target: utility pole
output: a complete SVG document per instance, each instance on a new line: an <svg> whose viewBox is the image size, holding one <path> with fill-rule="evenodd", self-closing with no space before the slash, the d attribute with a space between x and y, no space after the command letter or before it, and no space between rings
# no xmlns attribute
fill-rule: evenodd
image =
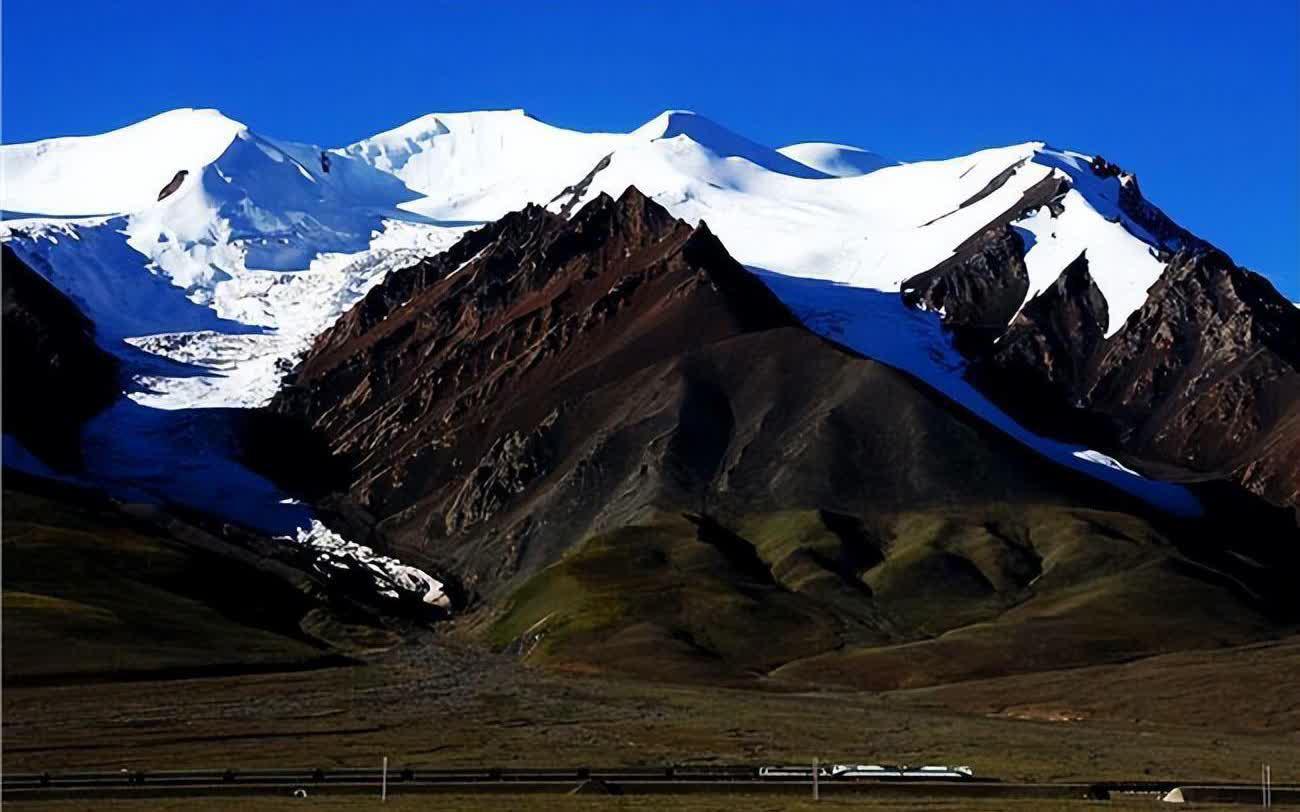
<svg viewBox="0 0 1300 812"><path fill-rule="evenodd" d="M381 802L386 802L387 788L387 779L388 757L384 755L382 763L381 797Z"/></svg>
<svg viewBox="0 0 1300 812"><path fill-rule="evenodd" d="M813 801L819 801L819 759L814 756L813 761L812 788L813 790Z"/></svg>

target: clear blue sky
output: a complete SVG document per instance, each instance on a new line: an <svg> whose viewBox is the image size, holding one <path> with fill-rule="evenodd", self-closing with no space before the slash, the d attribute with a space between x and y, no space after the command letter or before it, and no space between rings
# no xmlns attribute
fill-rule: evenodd
<svg viewBox="0 0 1300 812"><path fill-rule="evenodd" d="M582 129L630 129L669 107L694 109L752 138L775 146L800 140L831 140L861 145L905 161L1034 139L1105 156L1138 174L1145 193L1177 220L1272 278L1290 298L1300 300L1297 0L1129 0L985 2L672 2L319 2L226 0L3 0L3 140L10 142L103 131L179 106L213 106L267 134L327 145L344 144L428 112L521 106L545 121Z"/></svg>

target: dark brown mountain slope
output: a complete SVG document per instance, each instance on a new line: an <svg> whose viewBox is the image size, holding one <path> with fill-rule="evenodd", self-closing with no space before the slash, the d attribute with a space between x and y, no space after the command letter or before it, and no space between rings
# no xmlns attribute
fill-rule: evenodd
<svg viewBox="0 0 1300 812"><path fill-rule="evenodd" d="M473 627L511 651L596 667L692 679L739 680L834 650L913 642L972 624L994 623L1018 606L1017 623L1045 614L1075 619L1059 650L1026 655L1032 634L973 642L968 672L984 674L1105 660L1212 640L1255 639L1271 626L1262 608L1213 569L1188 565L1160 529L1127 512L1143 509L1090 479L1058 468L897 371L853 354L810 333L702 227L694 230L630 188L618 201L602 196L567 221L534 206L474 233L447 252L391 276L319 340L272 408L311 425L350 466L348 518L402 556L458 575L486 613ZM1190 639L1171 623L1151 624L1161 584L1185 595L1217 619ZM1134 625L1106 632L1085 620L1092 607L1113 600L1128 606ZM927 675L893 667L874 684L924 684ZM796 677L813 679L821 666L814 662Z"/></svg>
<svg viewBox="0 0 1300 812"><path fill-rule="evenodd" d="M80 460L80 425L119 396L118 361L95 344L92 325L75 304L29 267L6 245L2 248L3 300L3 399L4 431L18 438L31 451L55 468L67 469L76 467Z"/></svg>
<svg viewBox="0 0 1300 812"><path fill-rule="evenodd" d="M1229 473L1253 490L1280 504L1300 505L1300 391L1300 312L1262 277L1236 265L1225 255L1216 251L1179 253L1153 288L1145 305L1091 358L1083 396L1092 408L1109 416L1124 428L1123 443L1140 455L1173 462L1196 471Z"/></svg>
<svg viewBox="0 0 1300 812"><path fill-rule="evenodd" d="M1114 336L1103 340L1074 314L1105 312L1100 294L1080 284L1072 295L1065 291L1070 268L1056 285L1025 308L998 345L977 368L977 377L987 382L1010 404L1030 386L1047 377L1059 410L1083 410L1108 427L1111 444L1136 457L1210 476L1232 478L1278 505L1300 506L1300 316L1300 312L1259 275L1235 266L1225 254L1211 250L1178 253L1141 307Z"/></svg>
<svg viewBox="0 0 1300 812"><path fill-rule="evenodd" d="M1064 486L1032 455L959 414L899 373L835 348L803 329L763 284L732 260L706 228L692 229L631 188L620 200L600 197L568 221L535 207L508 216L448 252L390 277L319 340L273 408L305 418L354 464L350 495L382 522L401 549L455 558L456 568L494 579L545 565L576 539L597 528L622 524L651 506L716 512L732 501L745 507L822 507L846 511L952 500L953 470L980 474L959 489L960 499L1059 498Z"/></svg>

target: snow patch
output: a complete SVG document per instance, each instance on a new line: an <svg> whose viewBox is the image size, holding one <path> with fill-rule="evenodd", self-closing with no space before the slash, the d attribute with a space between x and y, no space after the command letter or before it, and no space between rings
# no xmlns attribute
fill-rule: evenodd
<svg viewBox="0 0 1300 812"><path fill-rule="evenodd" d="M1136 477L1141 477L1141 474L1123 465L1113 458L1100 452L1089 449L1074 452L1075 457L1094 463L1106 466Z"/></svg>
<svg viewBox="0 0 1300 812"><path fill-rule="evenodd" d="M400 593L413 594L429 605L449 610L452 606L442 583L420 569L402 563L396 559L378 555L369 547L348 541L313 518L309 525L297 528L293 535L276 537L282 540L291 541L322 554L317 566L317 572L328 578L334 574L324 568L348 570L355 566L367 567L378 576L379 593L396 599Z"/></svg>

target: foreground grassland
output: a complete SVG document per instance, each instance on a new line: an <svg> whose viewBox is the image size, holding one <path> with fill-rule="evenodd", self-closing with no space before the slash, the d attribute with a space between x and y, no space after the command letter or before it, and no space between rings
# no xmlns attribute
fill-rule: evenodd
<svg viewBox="0 0 1300 812"><path fill-rule="evenodd" d="M1222 652L1209 664L1162 658L1104 669L1041 675L1028 687L1017 681L976 683L969 698L956 686L937 692L878 694L785 692L665 686L527 669L510 660L434 640L398 648L386 661L358 667L174 681L15 687L3 691L4 768L11 771L67 769L366 766L387 755L393 765L561 766L690 763L766 763L812 759L971 764L979 775L1015 780L1049 781L1164 778L1250 782L1261 763L1300 765L1299 700L1291 679L1300 667L1300 643ZM1300 776L1276 775L1277 781L1296 781ZM1106 694L1105 685L1124 687Z"/></svg>
<svg viewBox="0 0 1300 812"><path fill-rule="evenodd" d="M4 688L1 700L4 770L287 768L377 765L383 756L400 766L554 767L836 761L970 764L979 775L1018 782L1159 779L1251 782L1262 762L1272 763L1277 783L1300 782L1300 637L1242 645L1207 632L1199 651L1130 658L1120 663L889 691L807 690L808 680L764 677L764 641L728 634L749 610L730 584L680 578L665 560L709 570L711 550L727 553L727 545L702 545L689 533L657 533L645 547L657 589L628 594L604 559L609 547L627 538L601 538L533 584L489 632L506 641L524 638L537 619L577 601L594 610L583 615L615 627L628 602L662 603L664 624L683 628L683 618L716 635L711 646L734 652L721 683L748 669L730 688L621 678L589 661L539 656L546 669L482 647L483 619L466 618L372 647L356 661L322 660L297 594L242 569L208 560L110 516L6 494L4 533ZM746 529L792 594L761 605L773 620L810 618L803 601L839 602L843 578L822 566L841 539L834 528L797 514ZM646 659L665 654L664 677L708 677L707 661L683 639L656 645L654 633L623 628L624 652ZM565 799L547 795L530 808L716 809L710 798ZM516 809L500 795L449 804L423 797L387 808ZM1073 604L1044 606L1044 616L1011 625L1050 629L1053 616L1091 617L1092 592ZM228 809L219 802L95 803L95 809ZM738 799L732 808L799 809L793 798ZM878 592L905 594L906 566L871 584ZM590 628L555 626L556 642L579 646ZM1127 573L1117 573L1115 596L1140 594ZM1132 632L1111 611L1094 628ZM245 809L280 809L274 799L239 799ZM900 808L982 809L977 803L947 803ZM1149 601L1196 599L1195 591L1150 596ZM713 612L697 612L699 596L718 595ZM1041 802L988 808L1058 809ZM962 540L970 556L992 541ZM854 799L855 808L898 808ZM312 799L321 806L362 800ZM1025 635L1026 650L1045 638Z"/></svg>
<svg viewBox="0 0 1300 812"><path fill-rule="evenodd" d="M745 686L770 678L793 687L885 691L1136 660L1158 654L1254 643L1285 633L1275 618L1228 587L1233 579L1188 560L1150 526L1123 514L1042 506L1028 510L988 505L981 508L878 515L868 521L817 511L791 511L731 518L725 526L710 517L666 514L591 537L522 584L484 621L477 637L537 663L668 681Z"/></svg>
<svg viewBox="0 0 1300 812"><path fill-rule="evenodd" d="M304 634L296 623L311 607L302 595L251 568L187 548L93 505L67 503L42 496L5 490L3 506L3 671L5 684L75 680L104 674L193 673L254 668L281 670L326 661L331 653Z"/></svg>

